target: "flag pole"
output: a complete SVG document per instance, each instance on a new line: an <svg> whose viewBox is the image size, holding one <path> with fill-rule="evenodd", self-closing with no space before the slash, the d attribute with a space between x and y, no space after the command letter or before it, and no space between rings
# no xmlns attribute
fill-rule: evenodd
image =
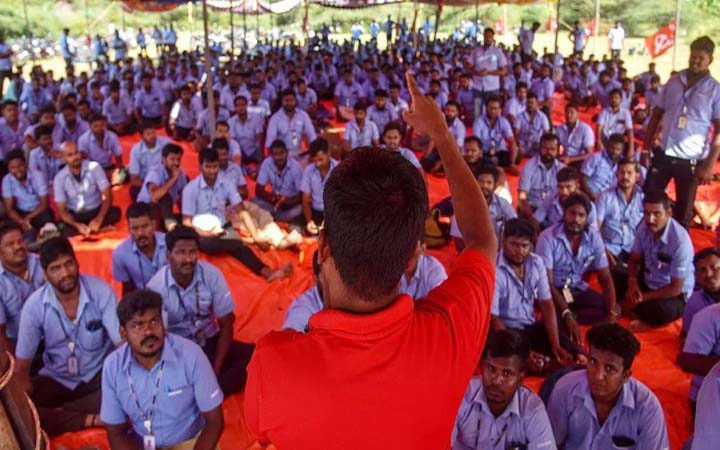
<svg viewBox="0 0 720 450"><path fill-rule="evenodd" d="M672 59L673 57L672 66L673 70L675 70L677 65L677 58L679 41L680 33L681 5L681 0L677 0L675 26L674 35L673 50L673 54Z"/></svg>
<svg viewBox="0 0 720 450"><path fill-rule="evenodd" d="M215 105L213 87L213 75L211 65L211 52L209 44L209 32L208 21L207 0L202 0L203 12L203 18L205 54L204 66L206 75L205 84L207 98L208 112L209 126L211 137L214 137L215 123Z"/></svg>
<svg viewBox="0 0 720 450"><path fill-rule="evenodd" d="M556 15L556 26L554 42L554 52L556 56L558 52L558 42L560 23L560 10L561 0L557 0Z"/></svg>
<svg viewBox="0 0 720 450"><path fill-rule="evenodd" d="M593 33L593 54L596 54L597 42L599 38L599 33L600 11L600 0L595 0L595 18L592 31Z"/></svg>

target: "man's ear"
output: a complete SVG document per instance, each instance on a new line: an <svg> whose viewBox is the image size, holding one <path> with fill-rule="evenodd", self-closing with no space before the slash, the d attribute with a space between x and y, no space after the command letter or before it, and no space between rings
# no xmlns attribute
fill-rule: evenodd
<svg viewBox="0 0 720 450"><path fill-rule="evenodd" d="M127 341L127 332L125 327L124 326L120 326L119 328L119 332L120 336L123 341Z"/></svg>
<svg viewBox="0 0 720 450"><path fill-rule="evenodd" d="M318 264L322 265L324 261L326 261L331 255L329 244L325 232L325 230L321 228L319 232L318 247L317 251L318 253Z"/></svg>

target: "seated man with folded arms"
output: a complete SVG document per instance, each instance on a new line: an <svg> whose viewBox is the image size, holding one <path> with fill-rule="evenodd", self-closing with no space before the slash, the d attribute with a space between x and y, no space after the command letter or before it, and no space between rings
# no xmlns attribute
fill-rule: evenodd
<svg viewBox="0 0 720 450"><path fill-rule="evenodd" d="M477 181L488 205L489 209L494 225L495 233L499 243L504 224L509 220L518 217L515 211L507 200L495 193L496 192L498 177L498 168L487 168L481 168L478 172ZM464 243L454 215L451 221L451 227L450 234L454 241L457 250L460 252L464 249Z"/></svg>
<svg viewBox="0 0 720 450"><path fill-rule="evenodd" d="M644 222L637 228L631 252L628 270L628 285L623 308L636 319L630 324L637 329L661 326L673 321L682 316L687 297L691 294L694 286L693 247L689 234L672 216L671 202L665 192L647 192L643 200Z"/></svg>
<svg viewBox="0 0 720 450"><path fill-rule="evenodd" d="M530 217L543 200L553 197L557 192L557 172L566 166L558 160L558 137L547 132L541 137L539 154L534 156L528 160L520 175L518 187L518 210L522 216Z"/></svg>
<svg viewBox="0 0 720 450"><path fill-rule="evenodd" d="M579 354L578 348L568 339L564 329L560 331L545 268L541 257L530 251L535 232L531 224L523 219L511 219L505 225L502 243L502 251L498 254L495 290L492 307L491 330L495 332L507 328L521 330L529 341L534 354L529 368L535 373L543 373L547 357L553 358L559 364L569 364L572 358L569 353ZM535 306L541 311L542 321L537 321L535 315Z"/></svg>
<svg viewBox="0 0 720 450"><path fill-rule="evenodd" d="M16 350L17 363L15 375L23 389L28 392L38 409L43 429L51 436L100 425L98 416L101 398L101 372L103 361L114 345L120 344L119 326L115 312L117 301L114 290L101 279L80 273L78 262L70 242L64 238L52 238L43 244L40 253L40 261L47 283L38 289L26 300L21 312ZM42 353L43 366L38 375L31 378L31 364L42 342L44 342Z"/></svg>
<svg viewBox="0 0 720 450"><path fill-rule="evenodd" d="M619 315L613 282L610 273L604 245L597 229L590 226L588 216L591 209L591 203L584 194L576 193L569 196L563 204L563 221L543 231L538 238L536 253L542 257L547 270L551 293L555 306L573 341L577 343L582 342L578 324L589 325L607 320L615 321ZM602 289L602 294L590 289L582 276L589 271L597 271L599 283Z"/></svg>
<svg viewBox="0 0 720 450"><path fill-rule="evenodd" d="M569 373L560 378L552 391L547 410L558 447L567 450L595 450L636 448L661 450L669 449L668 434L662 407L654 393L644 384L632 377L632 364L640 349L640 343L631 332L617 324L600 324L590 329L586 336L590 351L587 368Z"/></svg>
<svg viewBox="0 0 720 450"><path fill-rule="evenodd" d="M246 367L254 350L254 345L233 340L235 302L222 272L212 264L199 259L199 235L191 227L179 226L166 235L166 255L168 264L159 269L147 284L147 288L160 294L163 299L162 305L169 332L190 340L201 347L211 363L215 374L225 395L240 391L245 385L247 372Z"/></svg>
<svg viewBox="0 0 720 450"><path fill-rule="evenodd" d="M246 266L255 274L264 277L268 282L289 276L293 266L289 264L277 269L272 269L267 266L248 248L244 244L232 224L235 221L242 221L253 239L260 241L258 231L244 206L238 191L226 178L219 175L220 168L217 151L211 148L202 149L199 155L200 175L188 183L183 190L181 212L183 225L195 229L199 235L199 249L210 254L229 254ZM209 220L210 224L200 223Z"/></svg>
<svg viewBox="0 0 720 450"><path fill-rule="evenodd" d="M539 396L523 385L526 364L530 354L530 346L526 337L516 330L500 330L489 339L482 364L483 368L482 375L477 375L472 378L460 406L451 438L452 450L521 449L556 449L555 440L545 406Z"/></svg>
<svg viewBox="0 0 720 450"><path fill-rule="evenodd" d="M593 201L599 193L611 187L616 177L619 161L623 158L625 143L624 137L619 134L613 134L608 138L604 148L592 154L586 159L582 165L581 171L583 175L582 185L583 189Z"/></svg>
<svg viewBox="0 0 720 450"><path fill-rule="evenodd" d="M140 134L141 140L132 147L130 153L129 171L130 177L130 195L132 200L136 199L151 168L157 165L161 162L163 148L170 143L169 138L162 136L157 136L157 130L149 123L140 123Z"/></svg>
<svg viewBox="0 0 720 450"><path fill-rule="evenodd" d="M333 169L337 166L338 162L329 155L329 148L327 140L323 138L318 138L310 144L309 153L311 163L304 169L301 180L300 187L302 194L302 204L303 214L306 225L305 229L309 235L314 236L318 234L324 220L324 187Z"/></svg>
<svg viewBox="0 0 720 450"><path fill-rule="evenodd" d="M0 226L0 279L0 343L2 347L13 352L18 335L18 331L21 309L30 295L45 283L44 273L37 255L33 253L29 253L20 227L12 222Z"/></svg>
<svg viewBox="0 0 720 450"><path fill-rule="evenodd" d="M97 162L83 160L77 146L71 142L65 142L62 147L64 158L66 165L56 176L53 185L55 202L58 214L64 225L63 235L67 237L79 234L86 236L99 232L104 228L117 223L121 217L121 212L119 208L113 205L113 197L111 187L107 177L101 166Z"/></svg>
<svg viewBox="0 0 720 450"><path fill-rule="evenodd" d="M694 434L692 440L692 450L705 450L715 448L720 440L720 428L717 423L717 419L720 415L720 363L716 363L704 379L698 394L697 407L695 419Z"/></svg>
<svg viewBox="0 0 720 450"><path fill-rule="evenodd" d="M681 335L684 338L689 330L695 315L704 308L720 302L720 251L714 248L705 248L696 253L693 260L697 285L700 288L694 292L689 298L686 304L683 315L683 323Z"/></svg>
<svg viewBox="0 0 720 450"><path fill-rule="evenodd" d="M162 297L153 291L139 290L125 296L117 307L120 335L126 343L109 355L103 364L101 418L106 427L109 444L114 449L160 448L209 450L216 448L224 426L222 404L224 397L210 363L200 347L192 341L166 331L162 318Z"/></svg>
<svg viewBox="0 0 720 450"><path fill-rule="evenodd" d="M591 155L594 149L595 143L595 138L592 128L589 124L578 119L578 106L572 103L568 103L565 108L565 122L557 127L556 132L562 148L562 155L559 159L565 164L580 167L585 159Z"/></svg>
<svg viewBox="0 0 720 450"><path fill-rule="evenodd" d="M418 302L400 293L400 281L421 244L420 239L428 212L427 186L417 170L395 153L362 148L353 152L330 174L325 193L325 226L320 235L318 254L324 308L309 320L309 332L304 334L289 330L269 333L259 341L248 370L248 383L245 392L245 417L250 431L262 444L272 442L277 448L313 449L344 448L447 448L453 425L453 419L484 346L488 326L497 246L489 213L482 194L459 151L434 100L422 95L412 74L406 75L414 109L404 115L407 123L437 142L467 249L458 257L447 280ZM381 391L382 401L367 401Z"/></svg>
<svg viewBox="0 0 720 450"><path fill-rule="evenodd" d="M161 164L156 164L150 168L143 182L142 187L137 197L137 201L151 204L153 209L153 216L156 221L160 222L165 230L170 230L178 224L178 218L174 211L175 205L180 205L182 192L188 182L185 174L180 167L184 149L175 143L167 143L162 149L162 155Z"/></svg>
<svg viewBox="0 0 720 450"><path fill-rule="evenodd" d="M24 152L18 149L10 151L5 157L5 162L8 172L2 179L2 194L7 216L21 228L28 243L34 241L38 233L46 224L54 221L54 215L48 204L48 185L42 173L28 169Z"/></svg>
<svg viewBox="0 0 720 450"><path fill-rule="evenodd" d="M130 236L123 240L112 252L112 265L113 279L122 284L122 291L123 295L138 289L144 289L149 281L160 268L167 264L165 240L165 234L155 230L151 204L138 202L131 205L127 208L126 214Z"/></svg>
<svg viewBox="0 0 720 450"><path fill-rule="evenodd" d="M563 218L563 209L562 204L570 195L580 192L580 174L576 168L571 167L564 167L558 171L556 178L557 182L557 192L556 194L541 201L530 220L538 231L549 227L561 222ZM591 207L588 219L589 226L596 228L598 224L597 217L597 213L595 205L591 202Z"/></svg>
<svg viewBox="0 0 720 450"><path fill-rule="evenodd" d="M301 191L300 190L303 168L297 160L290 157L285 142L276 139L270 146L270 156L266 157L259 169L255 191L255 196L252 201L273 215L276 220L291 222L295 221L302 217Z"/></svg>

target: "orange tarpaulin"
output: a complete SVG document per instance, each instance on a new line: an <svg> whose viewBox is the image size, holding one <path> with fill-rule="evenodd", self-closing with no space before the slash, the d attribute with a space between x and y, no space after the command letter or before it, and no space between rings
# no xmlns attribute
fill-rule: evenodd
<svg viewBox="0 0 720 450"><path fill-rule="evenodd" d="M312 284L311 256L315 244L308 244L304 250L303 263L299 262L300 253L287 250L281 251L257 252L262 260L275 267L287 262L295 263L295 270L290 278L269 284L253 274L244 266L230 257L224 256L203 257L219 267L227 279L236 303L235 339L254 342L269 331L280 329L290 302ZM689 375L681 371L674 361L680 349L679 339L680 321L665 327L637 335L642 345L642 350L633 368L634 376L649 386L660 399L665 413L672 449L679 449L690 434L692 425L688 402ZM124 222L119 224L116 231L104 235L96 242L86 242L76 237L74 242L82 272L99 276L111 281L111 251L128 233ZM223 407L225 415L225 429L220 444L224 450L245 450L255 443L247 431L243 416L243 394L236 394L226 399ZM53 440L54 449L63 444L73 450L91 444L108 449L105 433L98 429L64 435ZM428 181L431 204L449 195L446 179L429 176ZM184 144L183 167L189 177L198 175L197 155L189 144ZM692 230L691 234L696 249L714 245L716 235L712 232ZM448 267L457 253L451 244L443 248L428 251ZM701 203L714 202L717 209L718 186L700 188L698 198ZM552 121L558 125L561 121L564 101L560 95L556 95ZM124 186L114 191L116 203L126 207L129 203L128 187ZM123 137L121 142L127 162L130 147L137 141L138 137ZM539 377L533 377L526 380L526 384L537 391L542 381ZM516 200L517 177L508 176L511 191ZM590 117L598 111L581 111L582 120L591 122ZM120 294L120 284L113 282L113 286ZM250 192L254 190L251 181Z"/></svg>

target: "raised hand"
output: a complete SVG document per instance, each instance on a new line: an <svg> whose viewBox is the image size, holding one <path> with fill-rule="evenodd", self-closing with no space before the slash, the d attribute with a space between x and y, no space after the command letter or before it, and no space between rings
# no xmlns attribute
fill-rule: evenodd
<svg viewBox="0 0 720 450"><path fill-rule="evenodd" d="M420 91L414 76L409 70L406 74L407 85L411 96L411 101L410 110L403 112L403 118L408 125L421 134L431 137L447 130L447 126L444 115L438 106L432 98L425 95Z"/></svg>

